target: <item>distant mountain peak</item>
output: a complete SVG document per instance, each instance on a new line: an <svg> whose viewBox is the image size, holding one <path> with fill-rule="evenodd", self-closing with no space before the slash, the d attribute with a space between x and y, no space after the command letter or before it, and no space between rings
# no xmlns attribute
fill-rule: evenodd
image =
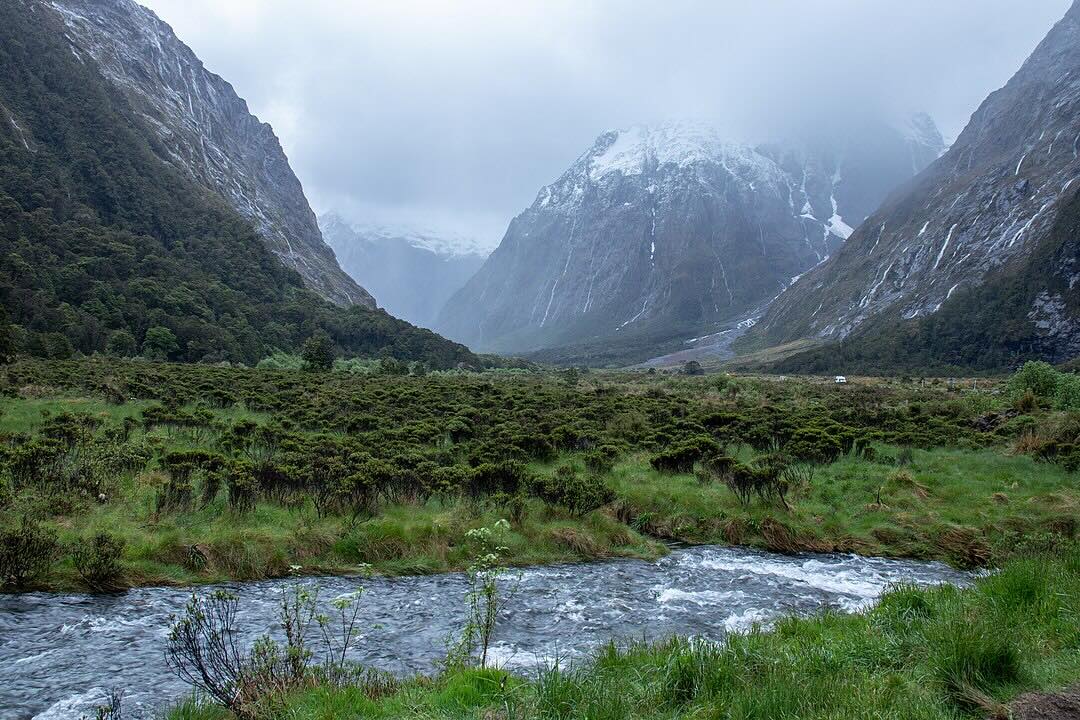
<svg viewBox="0 0 1080 720"><path fill-rule="evenodd" d="M424 327L433 326L437 313L449 296L463 285L482 264L485 255L471 250L467 238L447 237L399 227L374 226L350 222L337 213L329 212L318 218L323 233L345 269L359 282L377 294L383 307L393 314Z"/></svg>
<svg viewBox="0 0 1080 720"><path fill-rule="evenodd" d="M941 136L925 152L913 153L909 135L879 123L863 137L854 134L831 143L784 142L756 145L728 141L708 122L683 121L606 131L554 182L540 189L533 204L512 221L501 244L473 279L442 310L439 327L451 336L485 349L520 351L659 328L660 332L697 332L712 323L743 319L779 294L794 278L828 257L889 191L938 156ZM918 126L929 137L933 122Z"/></svg>
<svg viewBox="0 0 1080 720"><path fill-rule="evenodd" d="M348 220L336 211L329 211L318 217L319 226L326 233L332 228L345 230L368 239L401 240L417 248L427 250L442 257L475 256L484 258L494 249L478 235L442 228L420 222L402 223L374 222L356 222Z"/></svg>

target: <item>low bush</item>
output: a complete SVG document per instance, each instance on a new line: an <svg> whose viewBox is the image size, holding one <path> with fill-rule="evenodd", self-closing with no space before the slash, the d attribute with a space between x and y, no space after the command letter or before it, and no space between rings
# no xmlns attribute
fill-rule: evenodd
<svg viewBox="0 0 1080 720"><path fill-rule="evenodd" d="M546 502L566 508L573 515L578 516L583 515L611 502L615 499L615 493L600 477L580 474L572 465L565 465L558 468L553 476L537 483L533 493Z"/></svg>
<svg viewBox="0 0 1080 720"><path fill-rule="evenodd" d="M97 593L117 589L119 580L123 570L122 558L126 544L123 539L102 531L91 538L83 540L75 549L72 555L73 563L80 576L89 588Z"/></svg>
<svg viewBox="0 0 1080 720"><path fill-rule="evenodd" d="M59 543L55 534L42 528L25 516L17 528L0 531L0 587L20 590L49 572L59 553Z"/></svg>
<svg viewBox="0 0 1080 720"><path fill-rule="evenodd" d="M658 472L669 474L692 473L695 463L707 455L719 453L721 448L715 441L706 436L700 436L680 443L654 456L650 461L651 466Z"/></svg>

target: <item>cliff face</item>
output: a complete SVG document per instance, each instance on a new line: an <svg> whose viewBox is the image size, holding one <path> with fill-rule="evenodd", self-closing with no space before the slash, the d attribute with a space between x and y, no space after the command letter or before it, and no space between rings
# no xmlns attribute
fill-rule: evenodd
<svg viewBox="0 0 1080 720"><path fill-rule="evenodd" d="M267 245L287 266L299 272L307 286L336 304L375 307L375 299L339 268L332 250L324 243L314 214L272 128L251 114L228 82L208 71L190 49L154 13L130 0L42 0L42 4L60 14L67 28L67 38L76 57L93 59L109 82L123 93L161 141L156 148L162 158L221 196L260 231Z"/></svg>
<svg viewBox="0 0 1080 720"><path fill-rule="evenodd" d="M853 337L873 324L875 333L915 333L916 326L948 318L960 325L991 322L1000 332L982 350L1021 355L1036 351L1049 358L1063 358L1080 348L1080 322L1070 295L1080 276L1079 258L1066 250L1076 244L1067 237L1074 222L1068 212L1076 197L1080 172L1080 6L1074 5L1006 85L986 98L952 148L911 186L872 215L831 260L804 277L780 297L755 331L760 341L774 343L805 337L832 339ZM1012 287L1008 308L1002 307L995 317L985 317L970 298L985 295L986 283ZM953 358L964 357L958 335L953 347L940 349ZM1014 285L1021 276L1030 280L1022 288Z"/></svg>
<svg viewBox="0 0 1080 720"><path fill-rule="evenodd" d="M929 118L921 117L906 131L874 125L841 141L809 141L750 146L728 143L707 125L679 123L604 133L556 182L541 189L533 205L512 221L501 244L473 279L445 305L437 326L443 333L477 347L498 350L528 350L645 332L692 332L713 323L748 317L779 294L797 277L832 254L886 193L938 156L943 143Z"/></svg>

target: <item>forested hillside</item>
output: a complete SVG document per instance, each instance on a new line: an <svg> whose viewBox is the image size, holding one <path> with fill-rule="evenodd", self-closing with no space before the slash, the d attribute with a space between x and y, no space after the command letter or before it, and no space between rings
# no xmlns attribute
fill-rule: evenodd
<svg viewBox="0 0 1080 720"><path fill-rule="evenodd" d="M0 4L0 292L18 348L33 355L55 357L106 350L125 355L139 353L175 360L254 362L274 348L295 349L319 327L326 330L341 349L352 354L391 355L444 367L476 360L467 349L380 312L358 307L340 309L304 289L299 275L283 266L264 246L253 228L217 197L160 161L167 151L117 92L104 82L92 61L73 52L64 39L62 23L40 4L20 0Z"/></svg>

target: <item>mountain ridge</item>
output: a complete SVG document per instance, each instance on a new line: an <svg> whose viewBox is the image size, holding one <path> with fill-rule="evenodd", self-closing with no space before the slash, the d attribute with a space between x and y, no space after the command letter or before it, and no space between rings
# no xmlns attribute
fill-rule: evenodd
<svg viewBox="0 0 1080 720"><path fill-rule="evenodd" d="M431 327L445 301L469 279L483 263L485 255L461 250L476 245L460 237L449 238L427 231L350 223L335 213L326 213L319 217L319 223L327 242L334 250L343 268L365 287L371 288L378 296L383 307L394 315L423 327Z"/></svg>
<svg viewBox="0 0 1080 720"><path fill-rule="evenodd" d="M762 346L806 338L855 343L864 331L883 344L888 334L922 334L912 322L930 317L952 304L964 304L963 290L976 290L987 281L997 283L1007 274L1023 273L1045 240L1051 239L1074 199L1080 170L1080 129L1074 121L1080 106L1080 5L1074 3L1008 82L985 99L951 148L902 194L892 198L852 236L846 246L828 262L807 275L776 302L747 341ZM1064 256L1057 265L1041 272L1065 277L1065 289L1025 298L1026 312L1008 315L1016 327L1001 331L1001 341L984 340L983 355L1007 366L1033 354L1062 359L1076 346L1080 325L1066 309L1078 275L1075 258ZM967 358L960 348L941 348L937 362L984 364L978 357Z"/></svg>
<svg viewBox="0 0 1080 720"><path fill-rule="evenodd" d="M136 106L141 117L159 135L161 158L186 172L199 183L222 195L236 210L256 226L273 252L288 266L300 273L306 284L328 300L342 305L359 304L375 308L375 299L339 268L332 250L324 243L314 214L271 126L255 117L229 82L206 69L201 61L154 12L130 0L43 0L45 6L59 13L67 28L65 35L77 58L92 57L107 80L123 91Z"/></svg>
<svg viewBox="0 0 1080 720"><path fill-rule="evenodd" d="M162 157L161 140L126 93L107 80L94 59L73 50L62 17L40 0L14 0L0 5L0 297L4 312L1 322L17 352L47 358L99 353L125 357L140 354L158 360L255 363L275 349L295 351L316 331L325 330L340 350L349 354L423 361L432 367L480 366L483 362L464 347L363 305L336 306L306 287L299 273L285 266L253 226L223 198Z"/></svg>

